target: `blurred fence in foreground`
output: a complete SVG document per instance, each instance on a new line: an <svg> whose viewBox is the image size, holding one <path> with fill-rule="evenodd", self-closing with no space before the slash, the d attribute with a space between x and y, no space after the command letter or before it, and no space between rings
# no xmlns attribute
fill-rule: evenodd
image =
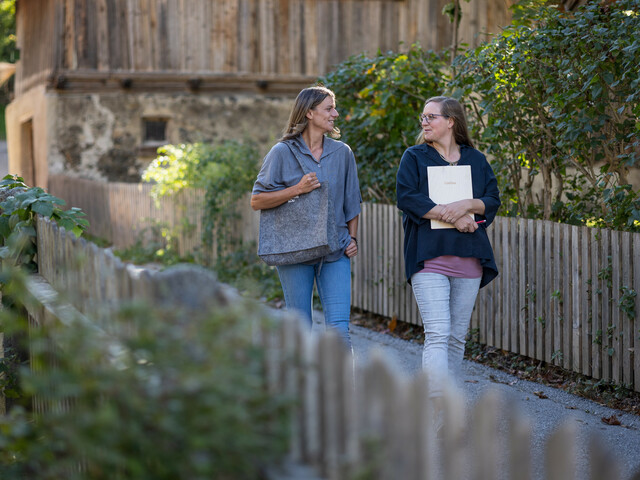
<svg viewBox="0 0 640 480"><path fill-rule="evenodd" d="M409 379L397 374L385 357L375 354L365 368L354 369L352 356L332 333L314 336L303 330L296 318L286 314L273 329L257 329L254 340L266 348L265 385L271 392L288 394L297 400L291 410L290 461L313 467L319 478L340 480L357 478L390 479L440 478L445 480L476 479L566 479L617 480L615 461L594 441L588 455L577 458L576 423L563 425L541 446L533 446L530 421L510 405L490 391L470 410L466 410L463 399L453 390L445 391L444 428L439 439L432 423L434 407L429 395L427 378L421 374ZM127 299L143 299L156 303L186 301L183 292L200 291L199 285L209 285L204 297L210 309L222 303L245 301L222 286L197 267L178 267L183 270L158 272L124 264L107 251L67 233L48 220L39 219L37 225L40 274L31 277L28 288L36 301L28 307L33 328L53 319L82 316L96 321L97 328L109 331L109 312ZM41 399L40 408L46 408L46 399Z"/></svg>

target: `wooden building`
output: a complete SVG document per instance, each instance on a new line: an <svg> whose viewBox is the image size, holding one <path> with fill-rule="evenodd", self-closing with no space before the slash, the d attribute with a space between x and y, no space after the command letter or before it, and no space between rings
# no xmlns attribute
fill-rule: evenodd
<svg viewBox="0 0 640 480"><path fill-rule="evenodd" d="M416 41L429 50L451 45L453 26L441 10L450 0L17 0L17 34L20 56L15 75L15 98L6 110L10 172L23 175L27 183L46 186L49 173L59 173L105 180L137 181L140 172L159 144L250 137L266 149L279 134L296 93L352 54L405 49ZM510 21L509 0L476 0L461 2L463 11L459 40L472 45Z"/></svg>

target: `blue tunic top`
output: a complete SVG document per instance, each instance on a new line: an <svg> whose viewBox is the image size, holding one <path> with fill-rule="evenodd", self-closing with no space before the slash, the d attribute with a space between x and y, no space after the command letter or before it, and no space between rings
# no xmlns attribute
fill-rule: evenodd
<svg viewBox="0 0 640 480"><path fill-rule="evenodd" d="M297 151L308 172L315 172L320 182L328 182L334 209L340 245L340 249L324 257L324 261L329 262L338 260L344 253L351 240L347 226L347 222L359 215L361 210L361 199L355 158L349 146L344 143L325 136L321 158L317 161L302 138L298 136L293 139L277 143L266 156L253 188L252 194L281 190L295 185L303 178L304 173L289 147Z"/></svg>
<svg viewBox="0 0 640 480"><path fill-rule="evenodd" d="M403 213L405 272L407 280L410 284L412 275L421 270L424 261L443 255L478 258L483 268L481 287L486 285L497 276L498 272L492 248L485 230L492 222L500 205L500 201L496 178L491 167L482 153L468 146L460 146L460 159L458 165L471 165L473 198L483 200L485 207L485 215L475 215L476 220L486 220L474 233L460 232L456 229L431 229L431 221L422 217L437 205L429 197L427 166L445 166L449 163L441 158L437 151L427 143L408 148L404 153L397 174L397 206Z"/></svg>

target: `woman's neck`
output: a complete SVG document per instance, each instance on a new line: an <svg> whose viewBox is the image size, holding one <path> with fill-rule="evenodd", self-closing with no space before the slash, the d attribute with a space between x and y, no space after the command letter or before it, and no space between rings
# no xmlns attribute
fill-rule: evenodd
<svg viewBox="0 0 640 480"><path fill-rule="evenodd" d="M460 149L455 140L451 139L451 141L446 143L432 142L431 146L436 149L439 154L444 160L448 162L453 163L457 162L460 158Z"/></svg>
<svg viewBox="0 0 640 480"><path fill-rule="evenodd" d="M308 128L303 131L301 135L304 141L314 157L317 159L319 159L322 153L323 147L324 134L321 132L315 132Z"/></svg>

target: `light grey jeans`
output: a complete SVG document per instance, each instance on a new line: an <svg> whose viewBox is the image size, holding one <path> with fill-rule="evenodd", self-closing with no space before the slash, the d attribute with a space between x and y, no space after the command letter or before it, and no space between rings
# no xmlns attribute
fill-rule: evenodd
<svg viewBox="0 0 640 480"><path fill-rule="evenodd" d="M459 379L465 344L465 339L468 329L472 312L479 289L481 278L472 279L453 277L435 273L422 272L412 275L412 286L424 326L425 338L422 360L423 369L427 371L434 384L432 393L436 394L445 377L454 382Z"/></svg>

